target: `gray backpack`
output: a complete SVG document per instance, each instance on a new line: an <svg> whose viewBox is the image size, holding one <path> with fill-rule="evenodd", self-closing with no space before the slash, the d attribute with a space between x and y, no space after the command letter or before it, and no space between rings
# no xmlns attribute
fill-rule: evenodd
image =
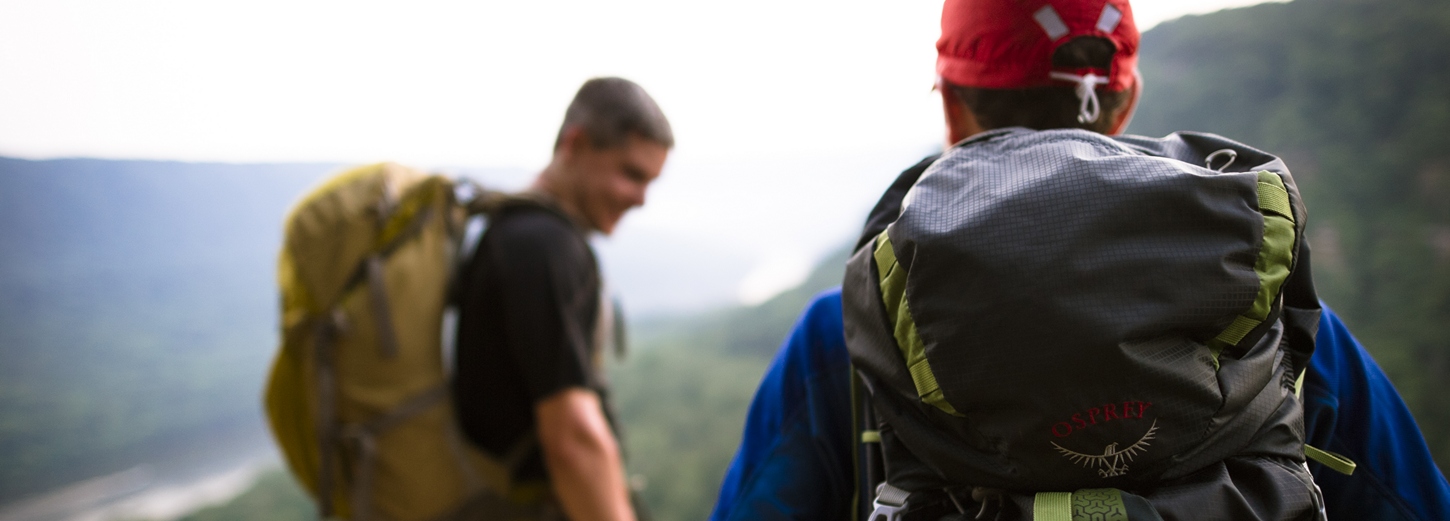
<svg viewBox="0 0 1450 521"><path fill-rule="evenodd" d="M1104 136L1081 130L1035 131L1017 128L989 132L951 148L911 183L898 208L884 200L870 222L890 224L865 241L849 261L843 288L847 344L857 375L858 398L870 402L858 419L860 440L873 447L861 480L877 492L869 519L1322 519L1321 497L1304 463L1303 409L1294 388L1312 353L1320 308L1310 278L1302 201L1284 163L1270 154L1209 134L1179 133L1160 139Z"/></svg>

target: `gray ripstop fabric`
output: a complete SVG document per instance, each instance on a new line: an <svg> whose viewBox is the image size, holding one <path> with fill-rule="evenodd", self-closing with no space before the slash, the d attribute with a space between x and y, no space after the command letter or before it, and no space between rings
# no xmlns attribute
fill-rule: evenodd
<svg viewBox="0 0 1450 521"><path fill-rule="evenodd" d="M1292 379L1312 351L1314 322L1301 318L1286 322L1277 303L1264 322L1216 359L1208 344L1252 305L1262 285L1256 267L1263 246L1264 218L1259 209L1260 172L1281 178L1293 207L1296 237L1303 238L1304 208L1286 166L1275 156L1214 135L1182 133L1159 139L1135 137L1111 138L1085 131L1007 129L986 133L952 148L930 167L907 194L899 218L885 231L900 268L906 269L905 298L936 383L958 416L923 401L892 330L897 326L885 309L871 243L864 246L849 261L843 292L848 349L882 419L889 483L908 490L965 485L1028 491L1069 491L1098 488L1133 490L1189 476L1243 454L1302 463L1302 408L1292 393ZM1237 157L1219 172L1202 166L1209 155L1227 148ZM1278 477L1297 484L1299 471L1291 468ZM1291 286L1313 286L1292 276ZM1300 262L1299 240L1292 259Z"/></svg>

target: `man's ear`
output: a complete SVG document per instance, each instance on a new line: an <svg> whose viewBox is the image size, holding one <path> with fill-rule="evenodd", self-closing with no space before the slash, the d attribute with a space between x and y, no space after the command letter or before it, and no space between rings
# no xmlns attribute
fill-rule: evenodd
<svg viewBox="0 0 1450 521"><path fill-rule="evenodd" d="M562 132L559 141L559 146L555 151L555 155L560 157L567 158L574 156L584 148L591 146L591 142L585 132L583 127L575 125L565 128Z"/></svg>
<svg viewBox="0 0 1450 521"><path fill-rule="evenodd" d="M942 97L943 113L946 124L946 147L950 147L966 139L983 131L970 107L955 95L951 86L940 81L936 89Z"/></svg>
<svg viewBox="0 0 1450 521"><path fill-rule="evenodd" d="M1138 70L1134 69L1134 81L1130 89L1130 96L1126 105L1114 114L1115 120L1109 135L1119 135L1125 132L1134 114L1140 98L1143 84L1142 77Z"/></svg>

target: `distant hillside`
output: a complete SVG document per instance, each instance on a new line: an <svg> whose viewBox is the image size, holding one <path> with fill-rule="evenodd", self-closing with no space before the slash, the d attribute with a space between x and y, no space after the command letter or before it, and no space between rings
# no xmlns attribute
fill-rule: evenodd
<svg viewBox="0 0 1450 521"><path fill-rule="evenodd" d="M1439 0L1298 0L1285 4L1267 4L1167 22L1143 35L1141 69L1147 83L1141 108L1129 131L1156 136L1181 129L1220 133L1284 156L1301 187L1310 213L1309 233L1318 290L1386 369L1413 409L1442 469L1450 467L1450 398L1440 383L1450 378L1450 3Z"/></svg>
<svg viewBox="0 0 1450 521"><path fill-rule="evenodd" d="M800 284L758 305L730 307L689 317L670 316L644 319L637 326L640 334L632 340L644 346L688 342L699 348L751 356L769 356L773 354L806 304L820 291L840 285L849 251L844 245L826 255Z"/></svg>
<svg viewBox="0 0 1450 521"><path fill-rule="evenodd" d="M282 216L295 197L333 167L328 165L244 165L84 160L26 161L0 157L0 301L0 439L0 503L69 481L131 466L146 452L211 429L257 428L259 383L275 343L275 297L272 269L280 240Z"/></svg>

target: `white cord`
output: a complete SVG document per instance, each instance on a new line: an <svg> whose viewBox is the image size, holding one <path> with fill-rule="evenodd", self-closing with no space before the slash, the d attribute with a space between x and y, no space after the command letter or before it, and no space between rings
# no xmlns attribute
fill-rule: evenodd
<svg viewBox="0 0 1450 521"><path fill-rule="evenodd" d="M1096 85L1104 85L1109 83L1109 79L1090 73L1083 75L1059 72L1050 72L1050 78L1077 83L1076 94L1081 101L1078 119L1079 123L1089 123L1096 122L1100 116L1100 104L1095 89Z"/></svg>

